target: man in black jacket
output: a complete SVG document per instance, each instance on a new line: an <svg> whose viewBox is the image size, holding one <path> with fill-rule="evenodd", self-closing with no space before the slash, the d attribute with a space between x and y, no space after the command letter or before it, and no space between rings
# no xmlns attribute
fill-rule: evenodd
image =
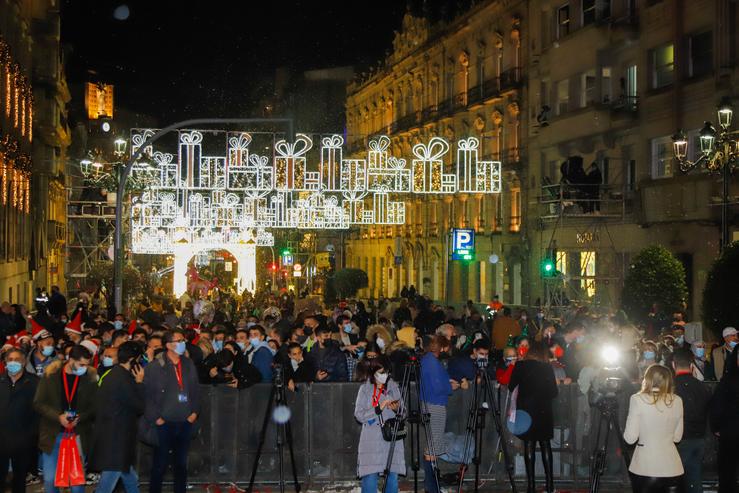
<svg viewBox="0 0 739 493"><path fill-rule="evenodd" d="M154 448L149 493L161 493L163 478L168 465L171 451L172 455L175 493L185 493L187 482L187 455L189 448L192 429L200 411L200 391L197 371L192 361L186 355L186 338L181 330L172 330L165 333L164 340L166 351L156 356L152 362L147 365L144 381L146 397L145 420L156 427L157 444Z"/></svg>
<svg viewBox="0 0 739 493"><path fill-rule="evenodd" d="M33 401L38 382L38 376L25 371L25 356L23 352L17 349L10 349L5 355L6 374L0 375L0 450L0 491L6 491L6 478L9 464L12 464L13 475L12 484L12 493L24 493L26 488L25 480L32 458L32 454L36 453L35 442L35 437L37 425L37 416L33 409Z"/></svg>
<svg viewBox="0 0 739 493"><path fill-rule="evenodd" d="M312 383L316 371L312 366L311 361L306 360L303 355L303 348L297 343L290 343L288 346L288 351L290 363L286 365L285 378L288 383L288 387L291 391L295 391L295 384L300 383Z"/></svg>
<svg viewBox="0 0 739 493"><path fill-rule="evenodd" d="M327 327L322 325L316 330L316 343L311 346L308 356L313 366L316 370L315 377L315 382L344 382L348 381L348 370L345 356L338 346L331 338L331 332Z"/></svg>
<svg viewBox="0 0 739 493"><path fill-rule="evenodd" d="M711 395L706 386L693 377L691 368L692 356L689 350L679 349L673 355L673 366L676 374L675 385L675 393L682 398L684 409L683 413L684 427L682 441L677 445L685 471L684 479L686 493L702 493L702 465L704 454L706 425L707 421L708 407Z"/></svg>
<svg viewBox="0 0 739 493"><path fill-rule="evenodd" d="M739 344L727 357L725 374L717 386L710 404L709 418L711 430L718 438L719 443L718 458L718 465L719 493L732 493L736 492L737 474L739 470L739 428L737 424L737 417L739 413Z"/></svg>
<svg viewBox="0 0 739 493"><path fill-rule="evenodd" d="M143 353L143 347L138 343L129 340L117 348L118 364L112 367L101 384L97 393L96 408L96 418L91 458L91 468L102 472L96 493L112 493L120 478L127 493L138 493L138 477L134 467L136 453L138 417L144 412L144 391L143 387L144 371L138 363Z"/></svg>

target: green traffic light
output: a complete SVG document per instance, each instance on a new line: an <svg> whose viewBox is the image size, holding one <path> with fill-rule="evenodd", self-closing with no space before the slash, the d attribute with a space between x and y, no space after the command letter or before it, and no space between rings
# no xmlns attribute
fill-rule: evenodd
<svg viewBox="0 0 739 493"><path fill-rule="evenodd" d="M543 277L550 277L554 275L556 271L554 262L550 259L544 259L541 263L541 269Z"/></svg>

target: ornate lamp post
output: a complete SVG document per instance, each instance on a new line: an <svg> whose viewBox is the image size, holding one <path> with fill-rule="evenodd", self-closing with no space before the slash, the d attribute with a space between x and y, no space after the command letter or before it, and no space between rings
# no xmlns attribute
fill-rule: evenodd
<svg viewBox="0 0 739 493"><path fill-rule="evenodd" d="M730 243L728 221L729 191L730 177L739 166L739 131L731 130L733 115L733 110L730 99L725 97L721 102L717 111L719 128L718 132L711 122L706 121L699 133L700 155L695 161L691 161L687 158L688 142L685 134L681 129L672 137L674 155L680 166L681 172L688 172L696 168L702 167L710 173L722 175L721 241L720 246L721 250Z"/></svg>

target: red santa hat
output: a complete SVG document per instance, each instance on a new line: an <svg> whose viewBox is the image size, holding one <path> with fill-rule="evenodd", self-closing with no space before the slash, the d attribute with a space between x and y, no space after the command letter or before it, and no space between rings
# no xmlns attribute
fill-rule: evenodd
<svg viewBox="0 0 739 493"><path fill-rule="evenodd" d="M132 319L130 323L128 328L128 332L129 336L132 336L137 327L137 321L136 319Z"/></svg>
<svg viewBox="0 0 739 493"><path fill-rule="evenodd" d="M66 325L65 330L66 331L80 335L82 334L82 312L83 311L79 310L72 321L71 321Z"/></svg>
<svg viewBox="0 0 739 493"><path fill-rule="evenodd" d="M88 339L81 342L80 345L84 347L89 351L90 351L91 355L94 356L98 354L99 346L92 340Z"/></svg>
<svg viewBox="0 0 739 493"><path fill-rule="evenodd" d="M32 327L32 339L35 341L42 340L47 338L52 337L52 334L44 327L38 323L32 318L30 318L31 323Z"/></svg>
<svg viewBox="0 0 739 493"><path fill-rule="evenodd" d="M17 348L16 344L17 342L15 336L8 336L1 349L3 352L13 348Z"/></svg>
<svg viewBox="0 0 739 493"><path fill-rule="evenodd" d="M15 334L15 337L16 341L19 345L23 339L27 339L30 340L31 338L28 333L25 329L24 329Z"/></svg>

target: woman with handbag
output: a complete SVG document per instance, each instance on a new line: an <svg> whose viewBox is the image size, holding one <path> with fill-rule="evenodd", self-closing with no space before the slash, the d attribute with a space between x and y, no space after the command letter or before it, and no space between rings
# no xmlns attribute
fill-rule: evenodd
<svg viewBox="0 0 739 493"><path fill-rule="evenodd" d="M535 455L537 441L540 448L546 484L546 493L554 493L553 478L553 456L551 446L554 431L552 403L558 392L554 371L549 362L549 349L543 342L534 342L527 351L525 359L517 362L512 373L508 387L511 393L518 390L516 401L516 422L525 413L530 417L531 423L527 429L516 432L516 436L524 442L524 460L527 477L527 493L535 493Z"/></svg>
<svg viewBox="0 0 739 493"><path fill-rule="evenodd" d="M671 369L655 364L646 369L640 392L631 396L626 424L623 435L627 444L637 444L629 468L633 493L683 492L683 466L676 444L682 439L683 429L683 404L681 398L674 393L674 382Z"/></svg>
<svg viewBox="0 0 739 493"><path fill-rule="evenodd" d="M361 360L359 373L366 376L366 381L359 389L355 405L354 416L362 425L358 451L358 475L361 479L362 493L377 493L379 476L385 472L389 453L391 448L394 428L405 430L400 426L396 426L395 419L401 419L396 414L403 406L401 393L397 383L390 379L392 367L389 361L384 357ZM406 471L403 442L401 436L396 437L391 466L387 479L386 493L398 493L398 474L405 475Z"/></svg>

